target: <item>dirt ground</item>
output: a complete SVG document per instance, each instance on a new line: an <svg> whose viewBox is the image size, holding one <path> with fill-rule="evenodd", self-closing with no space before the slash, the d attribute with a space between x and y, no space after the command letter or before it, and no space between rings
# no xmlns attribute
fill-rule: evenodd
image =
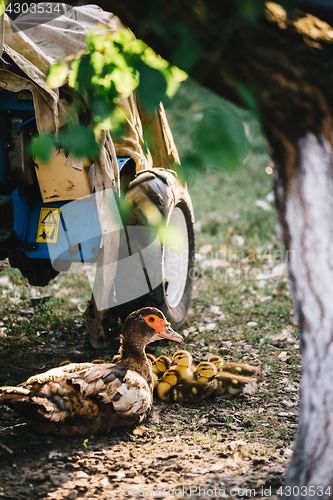
<svg viewBox="0 0 333 500"><path fill-rule="evenodd" d="M11 449L11 454L2 447L0 451L0 498L22 500L40 498L53 500L82 498L104 500L109 499L154 497L171 499L176 498L240 498L265 497L278 498L277 492L282 483L291 450L282 448L269 456L256 456L240 453L244 441L237 439L234 431L221 434L214 445L193 441L193 433L172 433L168 428L174 418L172 405L163 418L167 428L162 432L155 432L144 426L131 430L119 431L108 436L92 438L85 442L82 438L63 439L37 436L17 418L4 411L1 415L1 443ZM202 425L202 432L214 431L214 427ZM153 417L161 410L162 404L154 408Z"/></svg>
<svg viewBox="0 0 333 500"><path fill-rule="evenodd" d="M149 417L142 426L132 429L117 430L109 435L100 437L63 439L50 436L39 436L32 432L27 423L6 407L0 408L0 498L23 500L29 499L70 500L78 498L103 500L126 498L214 498L279 498L277 492L282 483L291 453L289 439L281 437L280 446L273 448L270 443L260 432L251 431L251 415L264 403L259 389L259 393L230 399L212 398L196 405L167 405L157 400ZM13 374L21 378L24 374L44 370L55 364L55 355L63 359L66 353L75 362L98 355L86 343L80 344L78 340L74 346L59 342L56 346L43 343L32 348L24 349L19 353L9 350L2 354L1 384L6 383L9 376L12 383L18 383ZM44 364L39 366L41 358Z"/></svg>
<svg viewBox="0 0 333 500"><path fill-rule="evenodd" d="M217 351L228 359L240 359L255 365L262 364L265 378L256 393L227 398L211 397L200 403L191 405L166 404L156 399L151 413L141 427L127 429L119 429L106 436L68 439L36 435L25 421L7 407L0 407L0 498L18 500L40 499L57 500L82 498L103 500L133 498L197 499L202 498L280 498L278 494L287 468L297 424L298 391L297 387L299 352L297 341L290 337L291 326L281 332L280 322L275 330L279 332L267 338L261 350L257 350L258 342L252 326L245 326L236 330L230 317L230 325L223 328L223 333L205 336L204 331L194 342L188 334L184 347L190 349L196 362ZM72 332L59 333L56 339L41 324L39 336L26 343L10 342L3 344L0 353L0 385L16 385L32 375L56 366L66 360L81 362L102 358L110 360L120 345L116 338L101 350L93 349L88 342L84 322L78 315ZM195 307L190 314L189 323L199 331L203 324L214 320L211 312L195 301L200 289L200 296L206 292L199 281L193 298ZM8 317L18 320L18 314L29 322L36 318L37 310L13 303ZM164 341L154 348L170 355L176 348ZM39 322L45 322L46 312L52 310L51 299L43 307ZM275 304L278 321L290 321L282 317ZM259 317L250 312L243 321ZM58 324L64 330L67 323L63 321Z"/></svg>

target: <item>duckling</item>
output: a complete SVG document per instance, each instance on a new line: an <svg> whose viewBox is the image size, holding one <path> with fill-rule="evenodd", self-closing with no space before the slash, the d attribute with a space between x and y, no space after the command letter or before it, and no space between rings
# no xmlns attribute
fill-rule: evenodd
<svg viewBox="0 0 333 500"><path fill-rule="evenodd" d="M89 436L108 432L113 428L141 423L152 405L153 399L153 385L152 372L145 353L145 347L148 343L165 338L179 342L184 339L173 330L162 312L152 307L146 307L129 315L124 324L121 336L120 359L115 363L96 364L92 363L71 363L31 377L18 387L5 386L0 388L0 405L7 405L18 413L30 419L37 432L47 434L51 433L63 436Z"/></svg>
<svg viewBox="0 0 333 500"><path fill-rule="evenodd" d="M154 384L154 389L156 389L158 384L159 380L163 374L170 366L171 362L170 358L164 355L160 355L152 364L152 368Z"/></svg>
<svg viewBox="0 0 333 500"><path fill-rule="evenodd" d="M173 359L170 366L179 372L180 378L180 382L187 382L193 379L193 374L196 368L192 363L192 356L189 352L184 350L180 350L173 355Z"/></svg>
<svg viewBox="0 0 333 500"><path fill-rule="evenodd" d="M178 369L170 369L165 372L160 380L157 390L158 395L163 401L182 403L194 403L198 402L212 394L215 388L215 385L213 380L207 383L197 382L193 380L183 383L179 383L181 379Z"/></svg>
<svg viewBox="0 0 333 500"><path fill-rule="evenodd" d="M232 374L227 372L221 372L216 375L214 380L215 384L215 392L220 395L228 394L231 395L236 395L241 393L247 384L253 385L252 386L256 384L256 379L254 378Z"/></svg>
<svg viewBox="0 0 333 500"><path fill-rule="evenodd" d="M202 362L198 364L198 365L195 372L193 374L194 378L195 376L195 381L201 383L207 383L213 379L217 374L217 369L215 365L213 363L209 362Z"/></svg>
<svg viewBox="0 0 333 500"><path fill-rule="evenodd" d="M209 357L208 361L216 366L218 372L222 371L222 366L223 368L224 361L222 357L217 355L216 355Z"/></svg>
<svg viewBox="0 0 333 500"><path fill-rule="evenodd" d="M163 401L172 402L173 400L173 388L179 383L180 377L179 372L174 369L167 369L159 380L157 387L157 393L159 398Z"/></svg>
<svg viewBox="0 0 333 500"><path fill-rule="evenodd" d="M155 362L155 366L159 371L162 374L169 368L171 364L171 360L168 356L162 355L158 357Z"/></svg>
<svg viewBox="0 0 333 500"><path fill-rule="evenodd" d="M225 362L222 357L218 356L211 356L208 361L212 363L216 366L218 372L226 372L231 373L237 375L248 377L255 377L259 380L262 380L262 371L261 366L252 366L246 363L230 362Z"/></svg>
<svg viewBox="0 0 333 500"><path fill-rule="evenodd" d="M150 353L146 353L147 358L149 363L152 365L154 365L152 364L156 361L156 357L152 354Z"/></svg>

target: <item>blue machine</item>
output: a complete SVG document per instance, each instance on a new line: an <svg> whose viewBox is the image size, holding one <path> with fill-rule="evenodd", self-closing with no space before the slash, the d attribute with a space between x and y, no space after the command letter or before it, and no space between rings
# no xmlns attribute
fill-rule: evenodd
<svg viewBox="0 0 333 500"><path fill-rule="evenodd" d="M101 239L101 232L95 195L88 196L74 202L69 201L63 202L43 203L36 178L32 159L27 156L28 146L31 137L36 131L34 106L31 92L27 91L16 93L3 90L0 94L0 134L1 138L0 165L0 251L13 251L24 252L27 257L35 259L59 259L63 261L90 261L97 256ZM119 171L131 158L118 158Z"/></svg>

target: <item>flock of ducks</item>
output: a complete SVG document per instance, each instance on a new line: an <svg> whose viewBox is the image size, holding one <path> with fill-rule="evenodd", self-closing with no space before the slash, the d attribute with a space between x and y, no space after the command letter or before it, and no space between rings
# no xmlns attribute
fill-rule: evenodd
<svg viewBox="0 0 333 500"><path fill-rule="evenodd" d="M241 394L246 386L251 386L254 391L257 381L262 380L262 372L261 367L252 366L248 364L236 362L225 362L221 356L215 355L210 357L207 362L201 362L195 367L193 363L192 355L188 351L182 350L175 352L172 359L165 355L162 355L157 358L152 354L146 354L147 358L152 370L154 386L154 390L160 399L167 402L189 403L194 402L198 402L212 394L228 396ZM112 362L117 362L121 356L118 354L113 357Z"/></svg>
<svg viewBox="0 0 333 500"><path fill-rule="evenodd" d="M168 357L163 355L155 359L153 355L148 355L152 366L154 385L154 389L161 400L168 402L175 402L182 403L200 401L211 394L215 394L227 396L240 394L246 386L252 386L252 390L256 385L257 381L262 380L262 374L261 367L255 367L248 364L235 362L225 362L222 357L216 355L209 358L208 361L201 362L195 367L193 364L192 355L187 351L181 350L174 353L172 360Z"/></svg>
<svg viewBox="0 0 333 500"><path fill-rule="evenodd" d="M175 352L172 360L165 356L155 357L144 352L147 344L164 338L182 343L183 338L173 330L162 312L155 308L147 307L130 314L124 323L119 354L109 363L70 363L33 376L18 386L0 386L0 405L6 405L31 421L32 427L39 433L67 436L89 436L108 432L113 428L141 423L152 406L154 388L161 400L169 402L198 402L213 393L223 395L235 395L241 393L246 385L255 385L257 380L261 378L261 368L240 363L226 363L220 356L211 356L207 362L201 362L195 367L190 353L184 350Z"/></svg>

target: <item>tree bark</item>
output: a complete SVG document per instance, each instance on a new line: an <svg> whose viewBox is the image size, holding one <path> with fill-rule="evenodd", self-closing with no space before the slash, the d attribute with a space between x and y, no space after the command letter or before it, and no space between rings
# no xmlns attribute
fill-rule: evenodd
<svg viewBox="0 0 333 500"><path fill-rule="evenodd" d="M277 171L275 188L280 225L283 229L283 238L287 249L289 273L293 291L295 309L297 313L301 332L302 364L301 397L299 427L292 458L286 479L286 485L299 487L299 495L295 494L290 498L330 498L325 492L333 493L333 457L332 453L333 439L333 393L332 389L333 369L333 246L333 191L332 168L332 145L324 135L316 136L312 133L308 133L297 142L295 150L294 174L286 191L278 172L284 169L282 165L277 165Z"/></svg>
<svg viewBox="0 0 333 500"><path fill-rule="evenodd" d="M135 0L113 0L112 9L134 32L164 57L188 71L192 77L208 88L238 104L244 104L244 89L251 89L257 100L264 130L269 141L275 166L274 176L277 212L281 230L281 237L286 253L295 308L300 326L303 370L301 385L300 422L292 458L285 485L299 487L287 491L286 498L329 498L328 489L333 494L333 394L332 386L333 374L333 174L332 110L333 100L333 29L312 16L295 12L288 16L281 6L269 3L266 12L256 24L250 24L237 10L238 2L206 0L145 0L139 3ZM192 46L194 51L194 56L182 61L182 52L190 54Z"/></svg>

